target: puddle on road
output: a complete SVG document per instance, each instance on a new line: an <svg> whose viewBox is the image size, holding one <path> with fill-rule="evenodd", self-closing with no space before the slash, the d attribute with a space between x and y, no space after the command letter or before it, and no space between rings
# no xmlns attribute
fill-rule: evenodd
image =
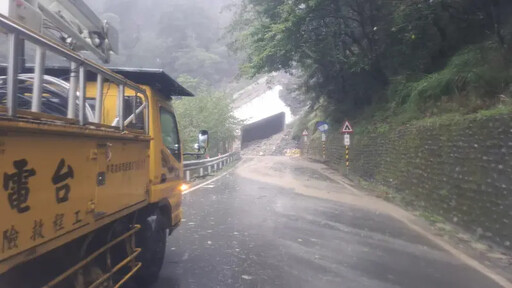
<svg viewBox="0 0 512 288"><path fill-rule="evenodd" d="M340 184L335 180L330 177L315 170L311 168L305 167L293 167L291 171L294 175L295 176L305 176L307 181L309 177L309 179L314 179L314 180L326 182L334 184Z"/></svg>

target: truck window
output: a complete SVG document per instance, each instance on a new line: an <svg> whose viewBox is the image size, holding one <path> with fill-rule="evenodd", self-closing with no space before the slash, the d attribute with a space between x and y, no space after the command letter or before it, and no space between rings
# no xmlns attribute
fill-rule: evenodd
<svg viewBox="0 0 512 288"><path fill-rule="evenodd" d="M173 113L163 108L160 108L160 119L163 143L170 152L179 163L181 160L181 152L180 143L177 125L176 119Z"/></svg>

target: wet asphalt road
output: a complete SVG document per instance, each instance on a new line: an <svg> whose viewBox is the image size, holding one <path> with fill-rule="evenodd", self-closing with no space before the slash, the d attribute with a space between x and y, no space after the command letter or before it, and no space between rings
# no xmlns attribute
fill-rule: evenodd
<svg viewBox="0 0 512 288"><path fill-rule="evenodd" d="M500 287L485 275L462 263L456 258L393 217L344 203L299 194L284 185L277 185L245 177L231 171L227 176L184 195L184 221L169 239L164 266L159 280L154 287L329 287L444 287L485 288Z"/></svg>

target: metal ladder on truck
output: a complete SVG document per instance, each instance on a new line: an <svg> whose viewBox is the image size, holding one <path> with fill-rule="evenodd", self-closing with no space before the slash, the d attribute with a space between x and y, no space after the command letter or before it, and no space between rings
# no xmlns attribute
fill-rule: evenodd
<svg viewBox="0 0 512 288"><path fill-rule="evenodd" d="M144 134L149 136L149 100L146 91L134 83L80 55L77 51L90 51L104 62L108 62L110 53L114 51L112 44L109 32L116 31L106 23L102 22L81 0L26 0L2 0L0 7L0 34L6 34L8 41L8 59L6 75L4 79L6 99L3 104L0 98L0 119L39 121L40 120L92 127L102 129L113 129L117 131L125 131L127 125L136 122L139 114L143 113ZM110 281L110 286L119 287L142 266L134 259L141 250L135 247L134 238L135 232L140 229L140 225L132 225L130 231L113 240L90 255L83 255L83 260L78 263L43 287L54 287L73 274L80 273L81 269L101 254L108 254L111 247L123 241L130 252L128 257L112 268L90 287L99 287ZM49 78L44 75L47 51L70 61L70 69L67 98L67 114L62 117L46 114L41 112L45 83ZM105 81L118 85L116 104L117 108L117 119L112 127L102 123L102 109ZM95 108L92 117L88 117L86 111L86 83L91 74L96 75L97 85ZM29 80L25 74L21 74L25 66L24 59L26 41L36 47L34 73ZM18 103L22 96L18 89L21 81L28 81L33 85L31 96L31 109L19 109ZM125 89L130 89L137 96L142 96L144 101L138 108L134 101L132 115L124 115ZM53 28L58 27L63 36L57 39L52 39L51 35L42 35L43 23L51 23ZM131 267L130 271L116 283L112 283L112 275L125 266ZM135 101L136 97L129 97Z"/></svg>
<svg viewBox="0 0 512 288"><path fill-rule="evenodd" d="M148 97L145 90L134 83L89 60L76 52L79 51L89 51L96 55L104 62L109 62L110 52L115 52L110 40L110 33L115 30L107 22L103 23L99 19L82 0L35 0L28 1L18 0L3 0L8 1L0 5L0 32L7 34L9 46L7 72L7 115L11 117L18 116L17 102L19 73L24 67L25 40L36 46L31 112L37 113L41 112L42 87L44 78L45 59L47 51L62 57L70 62L69 88L67 112L67 118L77 120L81 126L91 122L102 123L103 84L106 80L118 85L117 113L118 119L127 119L123 121L115 121L116 126L123 131L128 124L137 121L137 115L145 111L145 132L148 133L149 114L147 110ZM95 108L94 119L86 119L86 90L87 73L95 73L97 77L97 94ZM143 96L145 102L140 106L133 104L133 114L126 118L124 114L123 99L126 87ZM56 23L54 27L66 32L65 36L59 38L61 43L33 29L50 20ZM30 28L16 20L26 20L31 18L42 19L40 23L27 22ZM10 3L7 8L1 6ZM51 10L57 8L57 13ZM64 17L72 15L71 19Z"/></svg>

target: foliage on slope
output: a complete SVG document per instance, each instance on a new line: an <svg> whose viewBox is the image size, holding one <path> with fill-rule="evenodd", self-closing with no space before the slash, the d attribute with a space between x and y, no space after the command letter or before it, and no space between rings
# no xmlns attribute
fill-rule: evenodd
<svg viewBox="0 0 512 288"><path fill-rule="evenodd" d="M499 0L415 0L393 1L368 0L243 0L230 31L233 36L230 48L246 57L241 69L248 76L279 70L300 71L302 90L310 96L311 106L308 116L322 114L338 123L348 117L353 118L369 112L380 114L381 118L399 118L398 122L404 122L437 114L455 112L474 112L494 106L510 95L510 49L509 44L512 39L512 31L508 15L512 14L512 2Z"/></svg>

